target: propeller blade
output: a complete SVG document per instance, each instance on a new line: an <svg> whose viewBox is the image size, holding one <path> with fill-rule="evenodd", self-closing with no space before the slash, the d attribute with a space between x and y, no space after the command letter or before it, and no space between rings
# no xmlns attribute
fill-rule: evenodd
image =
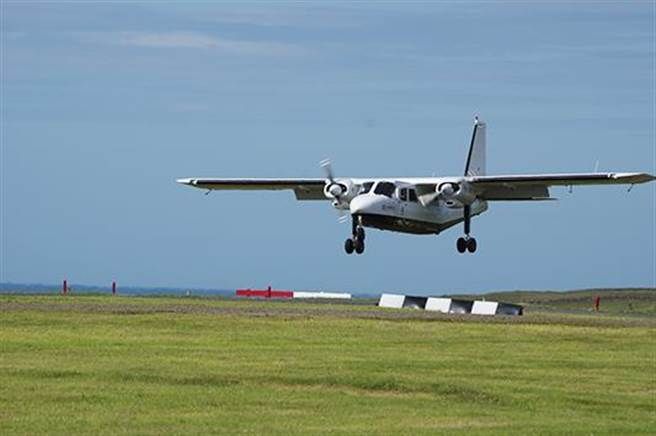
<svg viewBox="0 0 656 436"><path fill-rule="evenodd" d="M325 159L319 162L326 175L326 189L328 193L333 196L334 200L333 205L338 211L338 222L342 223L347 221L349 217L348 211L337 206L341 204L341 197L344 193L343 186L335 181L333 173L330 159Z"/></svg>
<svg viewBox="0 0 656 436"><path fill-rule="evenodd" d="M327 180L331 183L335 182L334 181L331 162L330 159L325 159L320 162L320 166L325 170Z"/></svg>

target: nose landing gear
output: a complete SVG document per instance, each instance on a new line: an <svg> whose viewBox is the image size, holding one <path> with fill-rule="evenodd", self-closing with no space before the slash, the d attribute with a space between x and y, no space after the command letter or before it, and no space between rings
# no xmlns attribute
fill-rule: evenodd
<svg viewBox="0 0 656 436"><path fill-rule="evenodd" d="M458 238L456 246L459 253L465 253L465 251L469 251L469 253L474 253L477 248L477 244L476 239L470 236L471 212L470 206L466 205L468 206L464 206L464 225L465 237Z"/></svg>
<svg viewBox="0 0 656 436"><path fill-rule="evenodd" d="M457 249L459 253L465 253L465 251L469 251L470 253L474 253L477 248L477 244L476 239L468 236L458 238L457 243Z"/></svg>
<svg viewBox="0 0 656 436"><path fill-rule="evenodd" d="M360 254L364 253L365 246L364 242L365 238L365 232L363 227L359 223L354 215L352 218L352 237L346 240L344 246L345 250L347 254L352 254L355 250L355 253Z"/></svg>

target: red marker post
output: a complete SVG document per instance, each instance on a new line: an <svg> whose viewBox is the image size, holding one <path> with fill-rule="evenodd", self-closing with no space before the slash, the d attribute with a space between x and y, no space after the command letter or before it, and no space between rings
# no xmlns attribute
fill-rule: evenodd
<svg viewBox="0 0 656 436"><path fill-rule="evenodd" d="M600 303L600 297L598 294L595 298L594 303L594 308L597 313L599 311Z"/></svg>

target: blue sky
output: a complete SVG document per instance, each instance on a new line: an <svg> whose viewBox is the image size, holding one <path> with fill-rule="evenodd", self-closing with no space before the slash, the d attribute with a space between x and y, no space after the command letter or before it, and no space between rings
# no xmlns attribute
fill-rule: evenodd
<svg viewBox="0 0 656 436"><path fill-rule="evenodd" d="M109 284L113 278L126 285L229 288L272 284L283 288L434 293L504 289L562 289L603 286L656 286L656 183L636 187L628 194L625 187L553 189L560 202L525 204L496 203L472 224L480 247L475 256L461 256L454 250L460 227L433 238L369 230L365 256L345 256L342 245L350 230L348 224L339 224L328 202L296 202L292 193L204 193L174 183L175 178L195 176L250 177L321 177L318 161L329 155L339 176L417 176L462 174L473 114L480 114L488 123L488 173L591 171L598 160L600 170L656 172L655 86L655 12L653 2L547 3L523 2L395 3L50 3L2 2L2 252L0 281L55 283L66 277L76 283Z"/></svg>

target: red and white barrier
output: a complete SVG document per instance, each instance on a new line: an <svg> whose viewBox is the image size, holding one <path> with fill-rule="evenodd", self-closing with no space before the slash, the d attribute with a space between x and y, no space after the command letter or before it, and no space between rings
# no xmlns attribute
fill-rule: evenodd
<svg viewBox="0 0 656 436"><path fill-rule="evenodd" d="M274 290L269 287L265 290L251 289L236 289L236 295L240 297L263 298L301 299L351 299L353 295L346 293L316 292L303 292L287 290Z"/></svg>
<svg viewBox="0 0 656 436"><path fill-rule="evenodd" d="M302 298L311 299L351 299L352 295L348 293L343 293L321 292L307 292L293 291L293 299L304 299Z"/></svg>
<svg viewBox="0 0 656 436"><path fill-rule="evenodd" d="M272 298L285 298L289 299L293 298L293 291L289 290L272 290L270 286L266 290L248 289L236 289L236 296L247 297Z"/></svg>

